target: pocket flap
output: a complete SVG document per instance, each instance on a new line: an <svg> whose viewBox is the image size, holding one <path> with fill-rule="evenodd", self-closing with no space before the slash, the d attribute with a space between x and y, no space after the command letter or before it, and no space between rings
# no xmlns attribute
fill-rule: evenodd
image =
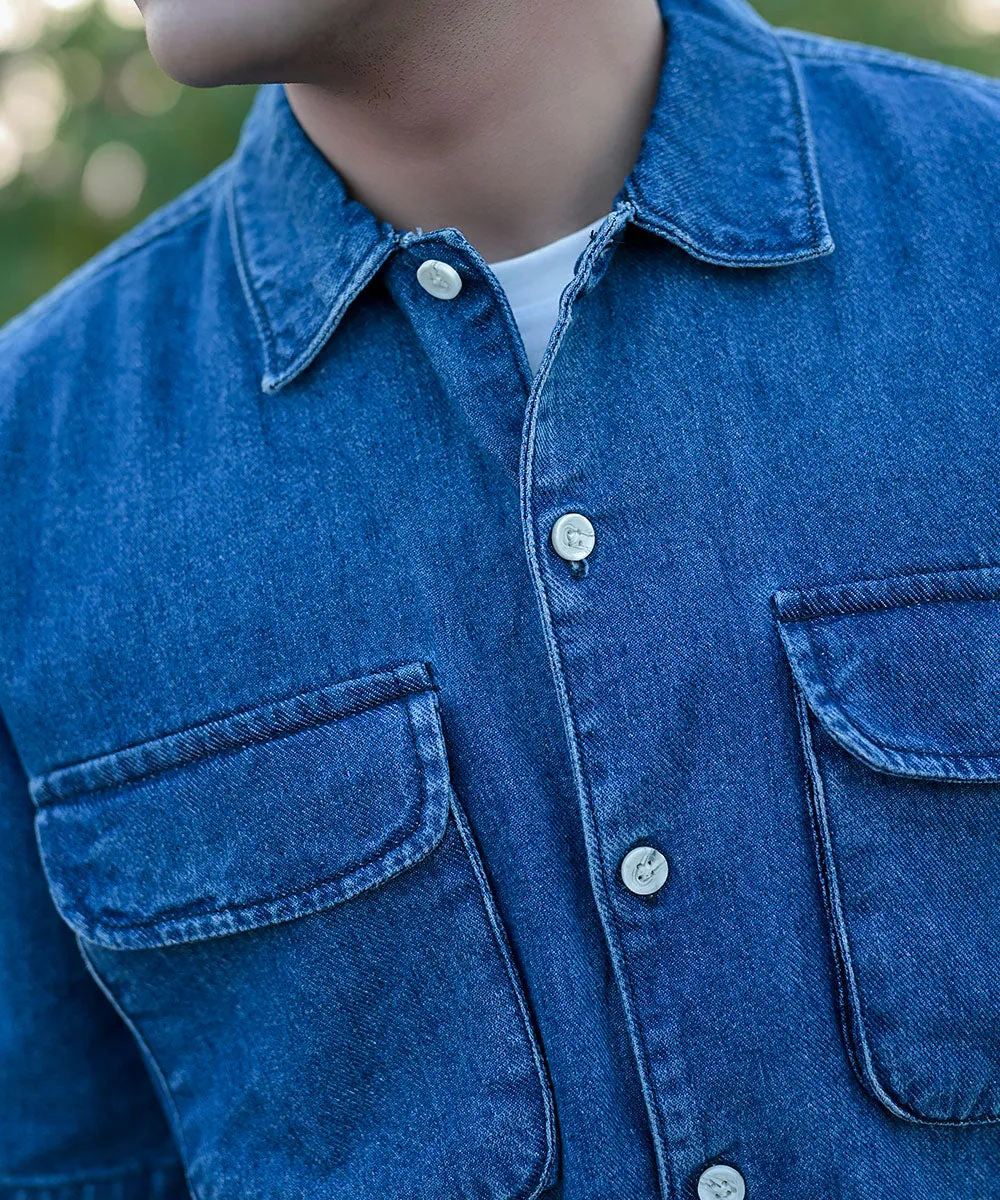
<svg viewBox="0 0 1000 1200"><path fill-rule="evenodd" d="M140 948L208 938L291 919L338 903L386 880L427 855L443 837L448 816L450 783L436 692L428 663L411 663L393 670L335 684L238 712L32 778L39 849L55 903L70 926L84 938L112 948Z"/></svg>
<svg viewBox="0 0 1000 1200"><path fill-rule="evenodd" d="M1000 566L857 581L837 586L776 592L771 599L794 678L814 716L837 743L874 769L915 778L950 780L992 780L1000 778Z"/></svg>

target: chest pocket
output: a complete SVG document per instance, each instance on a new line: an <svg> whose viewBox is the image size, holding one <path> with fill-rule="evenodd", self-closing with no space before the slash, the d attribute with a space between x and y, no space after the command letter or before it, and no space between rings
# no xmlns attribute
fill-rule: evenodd
<svg viewBox="0 0 1000 1200"><path fill-rule="evenodd" d="M831 587L775 593L773 604L794 681L812 824L831 938L847 1047L855 1069L868 1091L899 1117L930 1123L967 1124L1000 1121L1000 568L992 567L871 580Z"/></svg>
<svg viewBox="0 0 1000 1200"><path fill-rule="evenodd" d="M415 663L236 713L32 779L38 841L53 897L99 982L137 1035L172 1120L194 1193L220 1200L307 1195L320 1198L477 1197L508 1200L534 1196L550 1183L556 1166L552 1096L528 1005L471 831L451 784L436 689L426 664Z"/></svg>

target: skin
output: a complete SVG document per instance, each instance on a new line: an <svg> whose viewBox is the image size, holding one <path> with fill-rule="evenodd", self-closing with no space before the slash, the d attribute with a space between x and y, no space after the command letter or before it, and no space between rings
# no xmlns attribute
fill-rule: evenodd
<svg viewBox="0 0 1000 1200"><path fill-rule="evenodd" d="M488 262L525 253L603 217L635 162L655 98L664 50L664 27L657 0L140 0L150 52L166 72L183 83L204 87L233 83L282 82L294 113L307 134L343 177L350 194L398 229L457 227Z"/></svg>

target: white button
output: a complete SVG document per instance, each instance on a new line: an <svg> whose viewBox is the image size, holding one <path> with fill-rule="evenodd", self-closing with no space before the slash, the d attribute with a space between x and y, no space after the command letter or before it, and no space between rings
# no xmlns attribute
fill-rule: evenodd
<svg viewBox="0 0 1000 1200"><path fill-rule="evenodd" d="M666 881L669 869L666 857L653 847L641 846L632 849L624 857L621 864L621 877L627 888L636 895L649 895L658 891Z"/></svg>
<svg viewBox="0 0 1000 1200"><path fill-rule="evenodd" d="M587 517L578 513L567 513L559 517L554 523L551 530L551 544L558 555L568 561L578 561L587 557L591 552L595 544L596 537L593 525Z"/></svg>
<svg viewBox="0 0 1000 1200"><path fill-rule="evenodd" d="M697 1189L699 1200L744 1200L746 1193L745 1181L740 1173L732 1167L724 1165L717 1165L707 1168L699 1177Z"/></svg>
<svg viewBox="0 0 1000 1200"><path fill-rule="evenodd" d="M462 289L462 279L458 272L449 264L438 260L427 259L417 269L417 278L422 287L430 294L441 299L453 299Z"/></svg>

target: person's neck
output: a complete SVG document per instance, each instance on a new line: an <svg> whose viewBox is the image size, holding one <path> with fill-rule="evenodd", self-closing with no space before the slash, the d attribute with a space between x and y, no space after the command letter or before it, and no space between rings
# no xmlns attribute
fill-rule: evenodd
<svg viewBox="0 0 1000 1200"><path fill-rule="evenodd" d="M376 45L361 56L353 79L340 62L335 86L319 82L285 83L287 98L305 132L343 177L350 194L399 229L457 227L489 262L520 255L583 227L605 214L635 162L656 95L664 49L664 23L656 0L556 0L503 4L462 2L419 6L441 14L437 21L425 15L393 30L393 45Z"/></svg>

